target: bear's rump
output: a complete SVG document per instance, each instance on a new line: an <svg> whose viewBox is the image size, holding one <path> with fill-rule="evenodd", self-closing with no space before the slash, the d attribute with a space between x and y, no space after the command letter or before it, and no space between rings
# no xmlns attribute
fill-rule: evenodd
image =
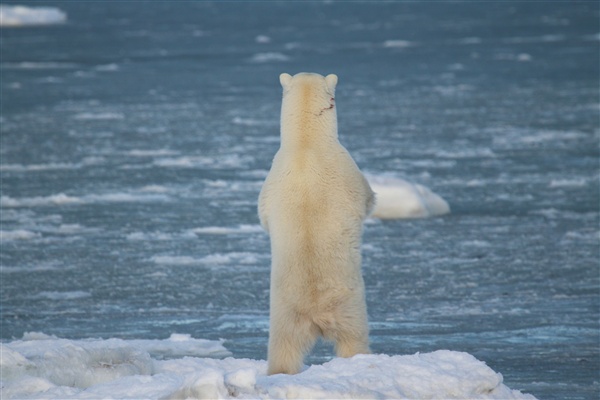
<svg viewBox="0 0 600 400"><path fill-rule="evenodd" d="M293 274L283 279L284 283L277 286L272 293L272 299L280 299L272 303L275 319L279 315L292 324L302 321L308 322L317 330L319 335L329 340L336 340L341 332L351 327L358 321L362 321L364 312L364 289L361 276L347 281L340 279L309 283L307 278L302 282L294 281Z"/></svg>
<svg viewBox="0 0 600 400"><path fill-rule="evenodd" d="M360 273L360 252L346 244L338 243L334 246L315 240L308 240L303 242L299 241L293 245L286 248L284 252L273 251L272 279L273 287L279 291L279 297L299 312L331 311L337 305L342 303L357 290L362 291L362 277Z"/></svg>

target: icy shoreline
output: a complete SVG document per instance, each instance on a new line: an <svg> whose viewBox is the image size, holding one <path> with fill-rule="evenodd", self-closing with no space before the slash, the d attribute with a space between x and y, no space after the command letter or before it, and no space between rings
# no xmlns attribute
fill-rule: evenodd
<svg viewBox="0 0 600 400"><path fill-rule="evenodd" d="M502 383L503 377L469 354L444 350L430 353L398 356L376 355L359 355L349 359L336 358L324 364L307 367L302 373L293 376L285 375L266 376L266 362L261 360L240 359L232 358L221 341L194 339L187 335L174 335L164 340L123 340L119 339L69 340L37 333L26 333L23 339L0 344L2 378L0 395L4 399L50 398L73 399L92 398L115 399L163 398L250 398L254 399L289 398L437 398L468 399L534 399L534 397L509 388Z"/></svg>

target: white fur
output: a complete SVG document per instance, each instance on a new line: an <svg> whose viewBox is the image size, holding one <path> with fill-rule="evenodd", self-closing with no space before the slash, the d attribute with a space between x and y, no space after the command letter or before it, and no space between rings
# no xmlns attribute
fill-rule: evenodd
<svg viewBox="0 0 600 400"><path fill-rule="evenodd" d="M337 119L334 99L337 76L301 73L294 76L282 73L280 80L283 90L281 121L281 146L276 155L259 197L259 215L261 224L270 235L272 255L268 373L297 373L302 369L304 355L312 348L319 335L335 342L337 356L344 357L369 352L367 316L361 266L360 246L363 221L373 208L374 195L368 183L345 148L339 143L337 135Z"/></svg>

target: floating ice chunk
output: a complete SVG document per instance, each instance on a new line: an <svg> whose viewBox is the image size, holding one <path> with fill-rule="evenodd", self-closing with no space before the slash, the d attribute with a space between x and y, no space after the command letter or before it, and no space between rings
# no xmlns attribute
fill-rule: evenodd
<svg viewBox="0 0 600 400"><path fill-rule="evenodd" d="M44 263L42 264L37 264L24 266L8 267L0 264L0 273L5 273L9 274L16 273L28 274L43 271L63 271L67 270L72 269L72 267L58 266L52 263Z"/></svg>
<svg viewBox="0 0 600 400"><path fill-rule="evenodd" d="M414 46L414 43L406 40L387 40L383 42L383 47L390 48L406 48Z"/></svg>
<svg viewBox="0 0 600 400"><path fill-rule="evenodd" d="M26 230L20 229L19 230L9 231L3 231L5 230L0 231L0 242L3 242L19 240L29 240L39 238L41 234L34 232Z"/></svg>
<svg viewBox="0 0 600 400"><path fill-rule="evenodd" d="M115 193L110 193L95 195L90 195L82 197L85 203L126 203L145 202L164 201L168 200L168 197L162 194L144 194L124 193Z"/></svg>
<svg viewBox="0 0 600 400"><path fill-rule="evenodd" d="M219 227L215 226L196 228L191 231L197 234L220 235L235 234L239 234L258 233L263 231L261 226L257 224L255 225L249 225L243 224L236 227Z"/></svg>
<svg viewBox="0 0 600 400"><path fill-rule="evenodd" d="M419 184L409 182L401 179L381 176L374 176L368 175L367 178L373 190L376 194L376 204L372 214L373 217L384 219L424 218L442 215L446 214L450 212L450 208L447 202L438 195L426 187Z"/></svg>
<svg viewBox="0 0 600 400"><path fill-rule="evenodd" d="M139 189L143 192L154 193L167 193L171 190L169 188L161 185L147 185Z"/></svg>
<svg viewBox="0 0 600 400"><path fill-rule="evenodd" d="M566 37L561 34L549 34L547 35L538 36L522 37L513 37L504 39L504 42L509 43L515 44L538 43L547 43L564 41Z"/></svg>
<svg viewBox="0 0 600 400"><path fill-rule="evenodd" d="M77 120L121 120L126 117L121 113L107 112L102 112L100 113L82 113L76 114L73 118Z"/></svg>
<svg viewBox="0 0 600 400"><path fill-rule="evenodd" d="M162 241L185 240L190 240L197 239L197 235L190 231L185 231L180 233L158 232L134 232L126 235L126 239L132 241Z"/></svg>
<svg viewBox="0 0 600 400"><path fill-rule="evenodd" d="M237 116L232 119L232 123L237 125L250 126L269 126L276 125L278 121L274 120L260 120L249 118L244 118Z"/></svg>
<svg viewBox="0 0 600 400"><path fill-rule="evenodd" d="M600 33L595 33L597 34L592 34L583 36L584 41L585 40L600 41Z"/></svg>
<svg viewBox="0 0 600 400"><path fill-rule="evenodd" d="M587 180L582 178L583 179L560 179L552 180L549 185L550 188L566 188L583 187L587 186Z"/></svg>
<svg viewBox="0 0 600 400"><path fill-rule="evenodd" d="M9 196L0 196L0 205L3 207L27 207L48 206L52 206L72 204L79 204L83 201L79 198L70 196L61 193L44 197L36 197L16 199Z"/></svg>
<svg viewBox="0 0 600 400"><path fill-rule="evenodd" d="M111 64L105 64L96 66L95 69L96 71L105 72L114 72L119 70L119 65L114 63L109 63Z"/></svg>
<svg viewBox="0 0 600 400"><path fill-rule="evenodd" d="M68 291L64 292L52 291L43 291L32 297L35 299L60 300L75 300L80 299L87 298L91 297L91 293L84 291Z"/></svg>
<svg viewBox="0 0 600 400"><path fill-rule="evenodd" d="M256 63L279 62L285 62L290 60L290 57L282 53L274 52L267 52L263 53L258 53L253 55L249 60L249 62Z"/></svg>
<svg viewBox="0 0 600 400"><path fill-rule="evenodd" d="M257 37L256 35L255 41L260 44L266 44L271 42L271 38L269 36L263 35L258 35Z"/></svg>
<svg viewBox="0 0 600 400"><path fill-rule="evenodd" d="M177 155L178 152L168 149L159 149L147 150L135 149L128 152L127 151L127 155L138 157L147 157L168 156Z"/></svg>
<svg viewBox="0 0 600 400"><path fill-rule="evenodd" d="M229 253L217 253L208 255L200 258L196 258L189 256L156 255L150 258L150 261L160 265L166 265L189 266L197 265L220 266L231 264L240 265L257 265L261 259L265 257L264 254L247 252L231 252Z"/></svg>
<svg viewBox="0 0 600 400"><path fill-rule="evenodd" d="M0 5L0 26L5 27L16 27L32 25L48 25L65 23L67 19L66 13L57 8L51 7L29 7L17 5Z"/></svg>
<svg viewBox="0 0 600 400"><path fill-rule="evenodd" d="M517 61L526 62L530 61L534 58L529 54L525 53L521 53L517 55Z"/></svg>
<svg viewBox="0 0 600 400"><path fill-rule="evenodd" d="M144 202L164 201L168 200L168 196L162 194L146 193L142 194L122 193L118 193L95 194L78 197L69 196L63 193L47 196L24 198L13 198L9 196L0 196L0 206L7 208L32 207L75 205L99 203L121 203Z"/></svg>
<svg viewBox="0 0 600 400"><path fill-rule="evenodd" d="M40 62L22 61L24 62L10 63L2 63L2 69L69 69L76 68L79 66L73 63L59 62Z"/></svg>
<svg viewBox="0 0 600 400"><path fill-rule="evenodd" d="M185 265L183 266L201 264L203 259L200 259L188 256L178 256L158 255L155 256L151 257L151 261L157 264L172 265Z"/></svg>
<svg viewBox="0 0 600 400"><path fill-rule="evenodd" d="M337 358L325 364L308 367L300 374L266 376L266 361L232 358L218 359L197 357L230 356L220 342L196 340L187 335L172 335L168 340L65 340L41 334L28 334L23 340L2 344L2 398L13 399L38 398L117 398L122 399L145 398L245 398L261 399L272 398L387 398L534 399L534 397L506 387L503 383L502 376L469 354L444 350L431 353L405 356L359 355L352 358Z"/></svg>
<svg viewBox="0 0 600 400"><path fill-rule="evenodd" d="M0 171L21 172L49 171L52 170L65 170L76 169L81 166L77 164L61 163L50 163L48 164L33 164L29 165L13 164L4 164L0 165Z"/></svg>

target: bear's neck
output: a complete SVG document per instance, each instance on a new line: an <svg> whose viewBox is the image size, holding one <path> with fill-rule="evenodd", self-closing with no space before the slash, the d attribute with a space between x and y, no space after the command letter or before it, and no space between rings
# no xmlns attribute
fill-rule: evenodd
<svg viewBox="0 0 600 400"><path fill-rule="evenodd" d="M296 151L304 149L317 149L325 147L330 144L338 143L337 120L336 111L334 107L313 111L300 108L286 107L285 102L282 107L281 122L281 148Z"/></svg>

